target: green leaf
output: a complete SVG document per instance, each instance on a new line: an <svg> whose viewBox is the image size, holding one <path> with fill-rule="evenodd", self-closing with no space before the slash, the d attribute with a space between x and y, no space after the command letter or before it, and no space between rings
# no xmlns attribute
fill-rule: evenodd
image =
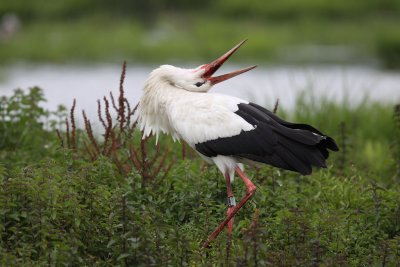
<svg viewBox="0 0 400 267"><path fill-rule="evenodd" d="M116 240L114 239L110 239L110 240L107 245L107 248L109 248L114 244L116 243Z"/></svg>
<svg viewBox="0 0 400 267"><path fill-rule="evenodd" d="M124 259L130 256L130 254L128 253L124 253L120 255L119 255L117 259L117 261L123 260Z"/></svg>

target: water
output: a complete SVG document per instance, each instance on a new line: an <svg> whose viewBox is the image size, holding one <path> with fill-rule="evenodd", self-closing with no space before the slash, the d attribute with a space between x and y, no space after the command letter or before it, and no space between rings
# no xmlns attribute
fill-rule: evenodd
<svg viewBox="0 0 400 267"><path fill-rule="evenodd" d="M210 91L214 92L233 95L272 108L276 99L280 98L280 105L287 110L293 109L296 97L302 90L319 97L324 96L340 103L346 97L351 103L358 104L367 94L370 100L394 103L400 103L400 73L384 71L370 67L329 65L330 66L315 66L306 67L286 66L267 66L261 67L217 85ZM77 111L85 109L90 119L97 116L97 100L113 91L114 96L118 96L121 65L102 64L97 65L15 65L8 68L0 69L0 95L10 95L15 88L26 89L33 86L38 86L42 88L48 101L44 106L53 110L60 104L70 107L74 98L77 100ZM128 65L126 74L125 87L126 94L131 104L135 104L139 100L144 83L150 71L158 66L142 65ZM234 66L223 66L219 73L225 73L244 66Z"/></svg>

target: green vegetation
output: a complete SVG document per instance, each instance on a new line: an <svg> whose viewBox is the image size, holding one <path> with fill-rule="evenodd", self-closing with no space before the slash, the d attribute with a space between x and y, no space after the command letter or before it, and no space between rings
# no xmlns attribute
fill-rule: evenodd
<svg viewBox="0 0 400 267"><path fill-rule="evenodd" d="M319 103L306 95L299 96L295 114L288 116L279 108L280 116L314 124L337 140L342 150L330 157L328 169L317 170L307 177L269 167L246 169L258 189L254 197L236 216L232 241L228 242L226 233L222 233L210 250L200 250L199 245L218 224L226 214L225 199L226 192L224 180L215 167L207 165L197 156L168 137L161 138L159 147L154 145L154 138L142 140L131 119L134 109L125 98L121 83L120 96L99 101L99 123L105 128L102 137L96 138L91 129L91 122L85 118L85 130L77 129L74 123L76 115L74 104L65 121L66 111L62 107L56 112L45 111L40 104L44 99L40 89L34 88L26 93L17 89L12 97L2 97L0 108L0 265L7 266L263 266L394 266L399 264L400 250L400 108L366 101L354 108L347 103L339 105L325 100ZM234 182L234 192L238 197L244 193L244 187L239 180ZM116 109L118 116L112 121L110 109Z"/></svg>
<svg viewBox="0 0 400 267"><path fill-rule="evenodd" d="M360 62L371 61L377 56L385 66L394 68L399 66L399 22L400 5L398 0L330 1L319 0L247 1L231 0L207 1L183 1L177 0L145 1L121 1L114 3L107 1L82 0L54 1L33 0L28 2L21 0L0 2L0 16L12 12L21 17L22 27L14 36L6 40L0 41L0 60L5 61L25 60L61 62L79 60L88 60L92 61L105 60L119 62L123 60L168 62L176 60L200 60L213 58L240 40L248 37L251 42L248 49L244 49L234 58L240 60L251 60L301 62L316 61L347 62ZM311 45L317 45L329 50L322 53L309 53L297 58Z"/></svg>

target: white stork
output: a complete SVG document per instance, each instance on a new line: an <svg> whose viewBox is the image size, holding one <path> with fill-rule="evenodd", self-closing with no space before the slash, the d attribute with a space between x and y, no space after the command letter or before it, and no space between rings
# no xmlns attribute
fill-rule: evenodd
<svg viewBox="0 0 400 267"><path fill-rule="evenodd" d="M163 65L152 71L144 87L144 92L140 100L138 108L138 122L145 137L154 134L158 137L160 132L170 134L174 140L183 140L199 153L205 160L216 165L225 177L227 186L228 204L227 216L202 245L206 248L218 235L227 224L228 232L231 236L233 225L233 218L240 208L249 200L256 190L255 186L243 172L243 163L265 163L273 166L307 175L312 172L312 166L325 167L325 161L329 154L328 149L337 151L338 147L333 139L311 126L304 124L297 124L284 121L268 110L254 103L227 95L208 93L212 86L257 67L253 66L216 77L211 77L231 55L246 41L244 40L213 62L191 69L185 69L168 65ZM235 171L246 185L246 195L236 204L231 185Z"/></svg>

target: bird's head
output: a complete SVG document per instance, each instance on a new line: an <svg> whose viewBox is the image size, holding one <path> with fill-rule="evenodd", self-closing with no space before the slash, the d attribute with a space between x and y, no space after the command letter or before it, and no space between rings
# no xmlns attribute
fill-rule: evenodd
<svg viewBox="0 0 400 267"><path fill-rule="evenodd" d="M153 70L148 81L148 85L155 82L160 83L166 83L176 88L194 92L207 92L214 85L248 71L256 67L254 66L238 70L219 76L212 76L224 63L246 40L243 40L238 44L223 55L211 63L205 64L193 69L185 69L168 65L163 65L158 68Z"/></svg>

